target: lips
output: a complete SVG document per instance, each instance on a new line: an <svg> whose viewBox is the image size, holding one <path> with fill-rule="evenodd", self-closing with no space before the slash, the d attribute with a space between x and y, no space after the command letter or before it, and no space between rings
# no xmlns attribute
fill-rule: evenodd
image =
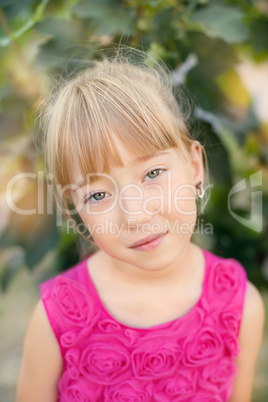
<svg viewBox="0 0 268 402"><path fill-rule="evenodd" d="M134 248L148 243L164 235L166 233L159 233L157 234L148 236L142 239L135 242L128 247L133 248Z"/></svg>

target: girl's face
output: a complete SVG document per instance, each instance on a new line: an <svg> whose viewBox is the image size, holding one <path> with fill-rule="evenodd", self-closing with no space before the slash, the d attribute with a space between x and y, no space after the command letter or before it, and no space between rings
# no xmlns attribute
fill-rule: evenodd
<svg viewBox="0 0 268 402"><path fill-rule="evenodd" d="M189 243L196 221L196 184L203 179L202 151L199 142L194 142L191 147L191 151L188 161L177 148L170 148L145 155L139 158L124 147L122 143L116 140L116 144L123 163L123 167L111 166L109 174L90 175L88 184L80 184L83 180L82 174L78 168L75 173L75 184L80 186L73 196L75 204L83 222L93 237L99 248L112 258L145 270L160 270L176 262Z"/></svg>

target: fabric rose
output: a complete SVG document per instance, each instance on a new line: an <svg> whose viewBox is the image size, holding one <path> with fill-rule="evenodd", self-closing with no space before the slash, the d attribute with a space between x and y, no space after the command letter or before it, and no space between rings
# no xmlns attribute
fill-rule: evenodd
<svg viewBox="0 0 268 402"><path fill-rule="evenodd" d="M121 329L121 326L116 322L110 319L106 319L98 322L98 326L102 331L106 333L110 333L118 331Z"/></svg>
<svg viewBox="0 0 268 402"><path fill-rule="evenodd" d="M129 345L133 345L139 338L140 335L139 335L138 331L128 328L125 331L125 335L127 338L129 342Z"/></svg>
<svg viewBox="0 0 268 402"><path fill-rule="evenodd" d="M227 350L228 355L231 355L232 357L236 357L239 355L240 351L237 338L233 336L231 336L227 333L226 333L222 335L223 343L224 341L226 352Z"/></svg>
<svg viewBox="0 0 268 402"><path fill-rule="evenodd" d="M138 380L134 378L131 378L124 383L111 386L106 388L104 395L104 401L107 402L147 402L152 400L152 394L153 388L152 383L143 382Z"/></svg>
<svg viewBox="0 0 268 402"><path fill-rule="evenodd" d="M240 323L241 321L241 314L239 314L234 311L230 311L223 308L223 313L218 310L215 310L217 311L212 310L208 312L204 320L204 324L211 327L216 328L218 328L220 334L221 333L229 333L231 336L238 337Z"/></svg>
<svg viewBox="0 0 268 402"><path fill-rule="evenodd" d="M204 367L199 378L199 385L203 388L214 393L218 393L227 387L227 383L233 380L236 374L237 369L232 359L226 357L219 360L210 365Z"/></svg>
<svg viewBox="0 0 268 402"><path fill-rule="evenodd" d="M203 325L212 328L218 328L220 327L219 322L219 315L218 311L213 311L211 308L211 310L207 312L206 316L204 319Z"/></svg>
<svg viewBox="0 0 268 402"><path fill-rule="evenodd" d="M84 348L81 355L79 369L82 375L92 381L102 384L110 384L117 383L124 380L129 376L130 360L130 355L124 343L124 339L118 334L111 336L108 339L106 334L93 334Z"/></svg>
<svg viewBox="0 0 268 402"><path fill-rule="evenodd" d="M226 402L226 398L222 396L204 392L200 391L202 392L197 392L194 397L189 399L187 402Z"/></svg>
<svg viewBox="0 0 268 402"><path fill-rule="evenodd" d="M79 334L81 334L77 331L71 330L61 335L60 341L61 345L65 348L70 348L74 346L78 343L79 339Z"/></svg>
<svg viewBox="0 0 268 402"><path fill-rule="evenodd" d="M183 363L188 367L195 366L204 365L218 359L222 356L224 350L224 346L223 341L217 331L210 327L205 327L200 329L197 333L192 335L187 338L184 344L184 352Z"/></svg>
<svg viewBox="0 0 268 402"><path fill-rule="evenodd" d="M154 400L160 402L174 402L185 401L191 399L195 394L196 390L196 386L197 372L194 370L179 367L176 374L170 378L164 379L159 381L156 387L156 391L154 396Z"/></svg>
<svg viewBox="0 0 268 402"><path fill-rule="evenodd" d="M55 279L55 285L53 290L52 297L58 306L58 310L61 316L66 324L75 326L80 327L87 327L87 329L93 328L93 327L99 318L100 312L97 306L95 301L81 285L75 281L64 277L59 277Z"/></svg>
<svg viewBox="0 0 268 402"><path fill-rule="evenodd" d="M91 332L91 328L86 327L82 329L80 328L76 330L70 330L62 334L60 338L60 342L63 348L70 348L76 345L80 342L84 340L89 336Z"/></svg>
<svg viewBox="0 0 268 402"><path fill-rule="evenodd" d="M182 352L180 345L171 337L167 336L159 337L159 332L156 337L150 336L141 338L132 354L132 365L134 373L137 378L151 380L172 374L175 370L181 358Z"/></svg>
<svg viewBox="0 0 268 402"><path fill-rule="evenodd" d="M69 349L65 355L65 359L67 363L67 370L71 379L77 379L79 376L80 375L79 368L80 350L77 348L71 348L73 349Z"/></svg>
<svg viewBox="0 0 268 402"><path fill-rule="evenodd" d="M224 328L231 334L235 336L238 336L240 322L241 320L241 315L239 315L231 311L225 311L227 312L223 312L220 316L220 322L223 327Z"/></svg>
<svg viewBox="0 0 268 402"><path fill-rule="evenodd" d="M213 302L214 309L223 303L226 305L232 300L240 285L241 279L240 281L239 269L240 265L237 261L230 259L216 263L212 268L208 280L208 288L207 286L208 294L208 299Z"/></svg>
<svg viewBox="0 0 268 402"><path fill-rule="evenodd" d="M59 382L59 392L60 390L59 402L94 402L98 401L101 396L103 391L103 387L101 385L82 379L81 378L75 381L70 379L67 372L65 373Z"/></svg>
<svg viewBox="0 0 268 402"><path fill-rule="evenodd" d="M199 307L196 304L187 314L179 318L170 324L168 329L163 328L165 329L162 330L163 336L168 335L166 334L171 334L178 339L180 339L184 338L189 335L189 328L197 328L202 324L205 315L203 310ZM160 334L161 336L161 331Z"/></svg>
<svg viewBox="0 0 268 402"><path fill-rule="evenodd" d="M214 280L215 290L219 293L227 291L232 291L236 290L239 285L239 278L236 266L235 267L236 263L232 260L227 260L223 262L225 263L221 263L217 265L216 274Z"/></svg>

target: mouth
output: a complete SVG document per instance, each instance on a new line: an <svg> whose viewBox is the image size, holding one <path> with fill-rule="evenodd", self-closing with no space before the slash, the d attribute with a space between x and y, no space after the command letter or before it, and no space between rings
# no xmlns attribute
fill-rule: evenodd
<svg viewBox="0 0 268 402"><path fill-rule="evenodd" d="M148 236L142 239L135 242L129 246L130 248L135 249L148 249L148 248L152 249L156 247L161 243L164 238L166 234L167 233L159 233L157 234Z"/></svg>

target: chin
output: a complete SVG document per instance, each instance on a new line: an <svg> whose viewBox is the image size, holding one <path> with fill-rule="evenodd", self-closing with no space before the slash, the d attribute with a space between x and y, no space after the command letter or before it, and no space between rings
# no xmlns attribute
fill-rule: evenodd
<svg viewBox="0 0 268 402"><path fill-rule="evenodd" d="M140 261L136 260L133 264L134 265L138 268L144 271L153 272L162 271L170 267L176 260L179 257L176 252L176 255L171 255L167 253L164 255L153 257L152 255L142 256L141 257Z"/></svg>

